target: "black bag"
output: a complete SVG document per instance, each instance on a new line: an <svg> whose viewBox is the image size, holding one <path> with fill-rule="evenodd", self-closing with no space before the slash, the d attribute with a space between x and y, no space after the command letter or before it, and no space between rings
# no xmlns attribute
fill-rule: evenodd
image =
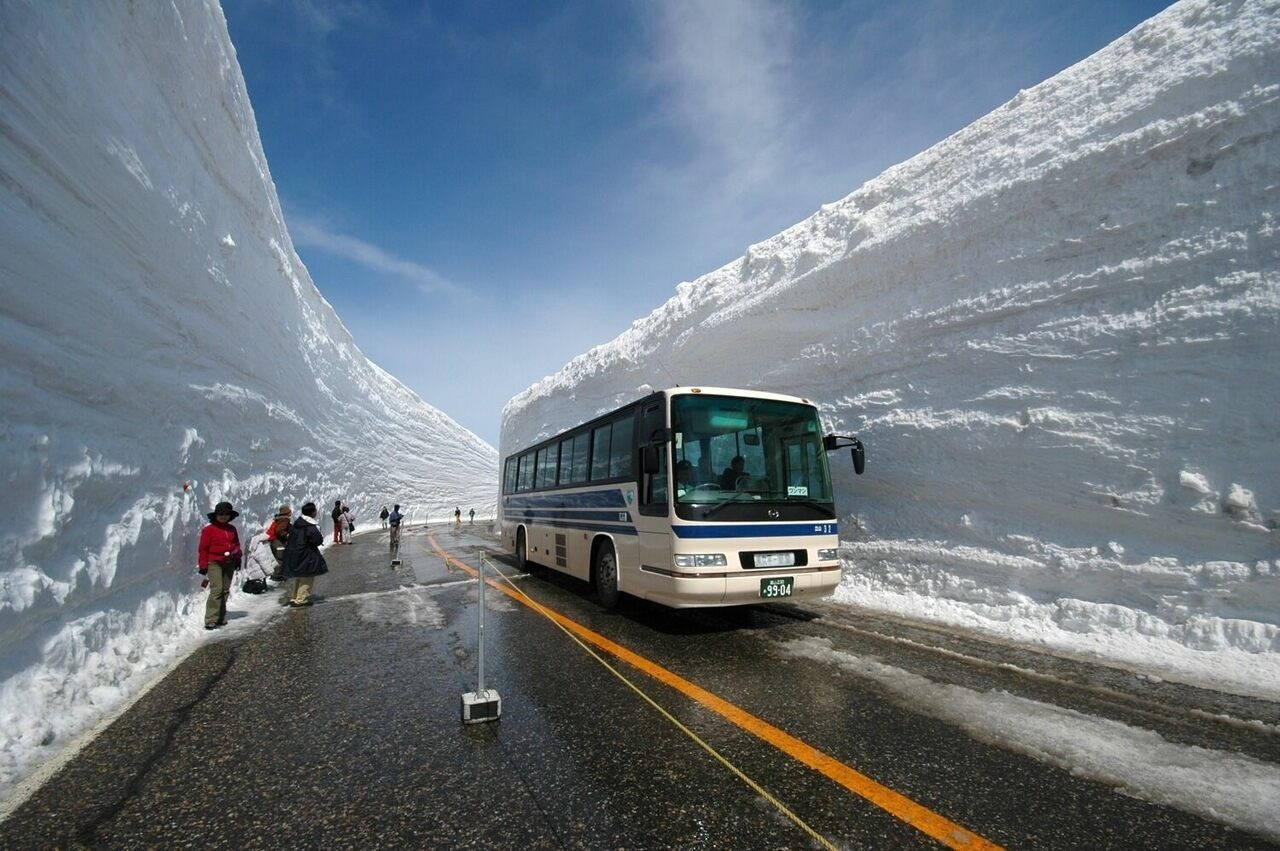
<svg viewBox="0 0 1280 851"><path fill-rule="evenodd" d="M242 590L246 593L253 594L259 594L267 592L269 589L266 580L255 578L245 580L242 586Z"/></svg>

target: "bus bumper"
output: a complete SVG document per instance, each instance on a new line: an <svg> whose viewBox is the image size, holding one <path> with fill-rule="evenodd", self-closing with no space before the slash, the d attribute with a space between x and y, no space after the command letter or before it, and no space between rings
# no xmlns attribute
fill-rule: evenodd
<svg viewBox="0 0 1280 851"><path fill-rule="evenodd" d="M813 599L829 595L839 583L841 574L840 566L836 564L802 572L784 570L756 571L706 576L683 576L677 573L659 575L645 571L645 589L637 595L674 608L710 607L745 605L801 599ZM792 595L784 597L762 598L761 593L761 580L788 577L793 578Z"/></svg>

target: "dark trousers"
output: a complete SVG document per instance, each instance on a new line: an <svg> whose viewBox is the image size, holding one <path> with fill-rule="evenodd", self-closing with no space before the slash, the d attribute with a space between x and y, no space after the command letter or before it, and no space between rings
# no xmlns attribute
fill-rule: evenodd
<svg viewBox="0 0 1280 851"><path fill-rule="evenodd" d="M206 576L209 582L205 613L205 625L216 625L226 622L226 612L227 600L230 592L235 570L235 565L226 563L209 563Z"/></svg>

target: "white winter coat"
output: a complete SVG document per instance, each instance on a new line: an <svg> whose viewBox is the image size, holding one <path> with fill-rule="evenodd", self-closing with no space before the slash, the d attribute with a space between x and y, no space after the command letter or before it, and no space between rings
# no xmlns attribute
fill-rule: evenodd
<svg viewBox="0 0 1280 851"><path fill-rule="evenodd" d="M260 532L252 537L248 545L246 558L244 579L259 579L266 581L276 568L276 561L271 553L266 532Z"/></svg>

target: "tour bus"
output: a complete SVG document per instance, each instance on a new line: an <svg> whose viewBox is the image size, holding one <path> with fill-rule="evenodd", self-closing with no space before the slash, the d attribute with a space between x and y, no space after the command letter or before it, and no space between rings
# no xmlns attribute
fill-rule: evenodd
<svg viewBox="0 0 1280 851"><path fill-rule="evenodd" d="M773 393L708 387L676 387L655 393L506 457L502 471L502 536L523 570L532 562L591 582L602 605L613 608L622 592L673 607L729 606L829 594L840 579L838 529L826 451L850 445L856 473L864 471L864 449L856 437L823 435L817 411L810 400Z"/></svg>

